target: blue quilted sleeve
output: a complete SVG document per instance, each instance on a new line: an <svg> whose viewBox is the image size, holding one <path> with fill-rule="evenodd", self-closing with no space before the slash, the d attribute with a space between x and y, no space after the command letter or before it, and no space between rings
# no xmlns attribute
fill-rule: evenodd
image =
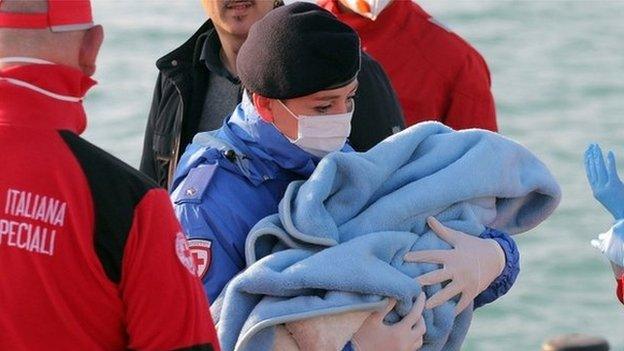
<svg viewBox="0 0 624 351"><path fill-rule="evenodd" d="M505 294L510 290L516 279L520 270L520 255L516 244L509 234L490 228L487 228L479 237L486 239L492 239L498 242L505 254L506 260L505 266L500 276L491 283L489 287L475 298L474 305L475 309L484 305L492 302Z"/></svg>

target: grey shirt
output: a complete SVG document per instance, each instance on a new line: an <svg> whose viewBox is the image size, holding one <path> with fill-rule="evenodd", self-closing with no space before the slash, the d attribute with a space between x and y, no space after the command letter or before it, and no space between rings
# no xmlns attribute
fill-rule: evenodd
<svg viewBox="0 0 624 351"><path fill-rule="evenodd" d="M215 130L221 127L223 120L229 116L240 102L242 94L242 90L240 82L238 78L233 76L225 67L220 56L221 45L216 30L213 29L207 33L200 59L208 68L213 74L209 75L207 86L206 94L198 127L199 131L204 131Z"/></svg>

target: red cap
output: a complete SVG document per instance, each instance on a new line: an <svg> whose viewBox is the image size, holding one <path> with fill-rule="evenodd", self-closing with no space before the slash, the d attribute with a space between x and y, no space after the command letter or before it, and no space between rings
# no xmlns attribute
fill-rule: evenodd
<svg viewBox="0 0 624 351"><path fill-rule="evenodd" d="M94 27L90 0L48 0L48 9L47 13L9 13L0 11L0 28L44 29L47 28L54 32L72 31L88 29ZM2 0L0 0L0 5L2 4Z"/></svg>

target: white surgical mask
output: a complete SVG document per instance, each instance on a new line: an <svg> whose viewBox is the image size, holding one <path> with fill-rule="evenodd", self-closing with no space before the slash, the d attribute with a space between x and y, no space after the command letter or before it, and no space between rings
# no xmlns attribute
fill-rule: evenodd
<svg viewBox="0 0 624 351"><path fill-rule="evenodd" d="M351 121L354 111L354 106L349 112L341 114L308 116L294 114L285 104L278 100L283 107L298 121L298 137L294 140L288 137L289 141L309 153L321 158L331 152L341 150L346 142L351 130Z"/></svg>
<svg viewBox="0 0 624 351"><path fill-rule="evenodd" d="M19 79L10 78L4 77L0 77L0 81L5 81L11 84L34 91L49 97L55 99L68 102L81 102L84 97L80 97L68 96L55 93ZM2 57L0 60L0 64L11 63L45 64L50 65L55 63L41 59L29 57Z"/></svg>
<svg viewBox="0 0 624 351"><path fill-rule="evenodd" d="M388 5L392 0L344 0L345 5L355 12L362 16L375 20L379 15ZM398 1L406 1L404 0L395 0Z"/></svg>

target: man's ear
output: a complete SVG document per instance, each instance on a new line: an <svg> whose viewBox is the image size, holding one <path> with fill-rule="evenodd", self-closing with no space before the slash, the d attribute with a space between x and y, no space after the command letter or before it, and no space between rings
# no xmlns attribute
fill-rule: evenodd
<svg viewBox="0 0 624 351"><path fill-rule="evenodd" d="M252 99L253 103L261 118L268 123L272 123L274 119L271 104L271 99L262 96L252 92Z"/></svg>
<svg viewBox="0 0 624 351"><path fill-rule="evenodd" d="M96 63L98 54L104 39L104 33L102 25L97 25L87 30L82 40L79 55L79 64L84 74L91 77L96 71Z"/></svg>

